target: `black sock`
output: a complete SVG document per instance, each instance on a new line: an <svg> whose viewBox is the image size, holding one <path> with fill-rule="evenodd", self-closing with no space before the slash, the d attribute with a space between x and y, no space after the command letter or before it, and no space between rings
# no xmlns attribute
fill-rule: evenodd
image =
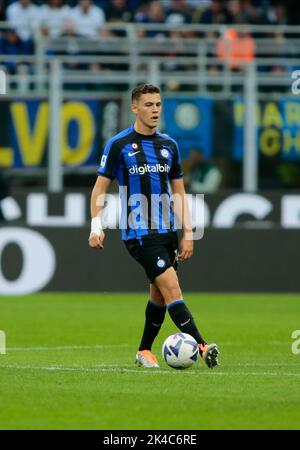
<svg viewBox="0 0 300 450"><path fill-rule="evenodd" d="M186 333L190 335L195 339L197 343L202 345L206 344L206 343L199 332L197 327L191 314L184 301L180 300L172 303L168 305L168 311L172 320L182 333Z"/></svg>
<svg viewBox="0 0 300 450"><path fill-rule="evenodd" d="M141 342L138 350L151 350L152 344L158 333L164 320L165 315L166 311L166 306L162 307L149 300L146 309L145 313L146 319L144 330Z"/></svg>

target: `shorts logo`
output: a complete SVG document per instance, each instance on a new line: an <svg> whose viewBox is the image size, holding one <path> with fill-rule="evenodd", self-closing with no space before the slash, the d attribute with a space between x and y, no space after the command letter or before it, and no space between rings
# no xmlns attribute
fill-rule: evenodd
<svg viewBox="0 0 300 450"><path fill-rule="evenodd" d="M107 157L106 155L103 155L101 159L100 167L101 165L102 169L105 165Z"/></svg>
<svg viewBox="0 0 300 450"><path fill-rule="evenodd" d="M131 146L134 150L137 150L138 148L138 144L136 143L132 143Z"/></svg>
<svg viewBox="0 0 300 450"><path fill-rule="evenodd" d="M165 267L166 263L163 259L159 258L158 257L157 265L160 269L161 268Z"/></svg>
<svg viewBox="0 0 300 450"><path fill-rule="evenodd" d="M164 158L168 158L169 156L169 151L167 149L163 148L160 152L161 154Z"/></svg>

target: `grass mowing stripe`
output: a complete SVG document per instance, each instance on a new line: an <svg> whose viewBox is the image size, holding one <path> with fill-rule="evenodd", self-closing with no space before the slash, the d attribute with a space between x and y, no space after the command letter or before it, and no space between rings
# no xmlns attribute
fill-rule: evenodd
<svg viewBox="0 0 300 450"><path fill-rule="evenodd" d="M1 368L23 370L59 371L80 372L118 372L139 373L151 375L164 374L172 374L174 375L180 373L185 375L214 376L230 376L228 377L237 376L279 376L300 377L300 373L284 372L223 372L215 370L208 372L185 370L187 371L177 371L150 369L147 370L143 369L128 369L124 367L111 366L111 365L97 367L93 368L75 367L66 367L56 366L52 367L42 366L0 365Z"/></svg>
<svg viewBox="0 0 300 450"><path fill-rule="evenodd" d="M144 429L146 425L150 430L169 429L299 429L300 417L300 355L292 355L292 331L299 329L300 295L224 295L188 294L187 302L204 337L210 342L217 342L221 352L219 368L209 371L201 360L198 367L182 371L172 370L166 366L161 355L161 346L166 337L177 331L168 314L153 348L161 367L153 372L134 365L134 357L143 329L147 294L49 294L41 294L23 297L0 297L0 329L6 332L7 354L0 356L0 429Z"/></svg>

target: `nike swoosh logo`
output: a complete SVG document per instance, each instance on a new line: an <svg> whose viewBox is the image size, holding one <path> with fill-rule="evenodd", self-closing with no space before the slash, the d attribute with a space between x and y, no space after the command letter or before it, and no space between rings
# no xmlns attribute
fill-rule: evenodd
<svg viewBox="0 0 300 450"><path fill-rule="evenodd" d="M132 153L129 152L128 155L129 157L133 156L141 151L137 151Z"/></svg>
<svg viewBox="0 0 300 450"><path fill-rule="evenodd" d="M180 324L182 326L183 326L190 322L191 319L189 319L185 322Z"/></svg>
<svg viewBox="0 0 300 450"><path fill-rule="evenodd" d="M162 324L157 324L153 323L151 324L157 327L160 327L161 325Z"/></svg>

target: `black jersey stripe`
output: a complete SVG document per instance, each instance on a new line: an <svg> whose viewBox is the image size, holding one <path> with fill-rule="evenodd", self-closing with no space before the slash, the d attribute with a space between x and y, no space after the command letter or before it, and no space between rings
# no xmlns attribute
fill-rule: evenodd
<svg viewBox="0 0 300 450"><path fill-rule="evenodd" d="M122 176L122 181L123 183L122 188L126 188L126 195L124 196L124 200L120 208L128 208L126 212L122 209L122 216L124 219L124 223L122 223L122 227L123 226L126 228L122 230L123 237L125 234L125 237L126 241L129 237L128 216L131 210L130 206L128 205L128 201L130 193L130 186L128 172L125 160L123 152L122 155L122 165L123 163L121 178ZM126 219L124 218L124 214L126 214Z"/></svg>
<svg viewBox="0 0 300 450"><path fill-rule="evenodd" d="M183 174L180 163L180 154L179 149L177 144L174 140L165 138L161 136L161 144L171 149L172 153L172 161L171 168L169 174L169 178L172 179L182 178Z"/></svg>
<svg viewBox="0 0 300 450"><path fill-rule="evenodd" d="M160 183L160 192L161 194L165 193L169 193L168 182L168 177L163 173L159 173ZM157 142L153 141L153 146L158 163L161 160L163 164L166 162L168 162L168 159L164 159L164 157L162 161L161 149L161 145Z"/></svg>
<svg viewBox="0 0 300 450"><path fill-rule="evenodd" d="M144 197L144 199L147 199L146 205L143 200L142 205L142 212L144 216L144 220L148 233L151 233L151 191L152 193L151 184L151 178L150 173L146 172L142 175L139 175L140 185L140 192ZM138 166L143 166L148 163L144 147L142 140L139 144L139 152L135 155Z"/></svg>
<svg viewBox="0 0 300 450"><path fill-rule="evenodd" d="M130 206L128 206L128 201L130 194L131 189L130 188L130 183L129 176L124 153L124 149L132 137L134 133L133 131L125 136L118 139L117 142L118 145L121 149L120 160L120 165L117 171L117 176L120 186L124 186L127 190L127 194L124 201L121 206L122 210L122 217L126 216L126 221L124 218L124 223L121 224L126 227L122 231L122 239L128 239L135 236L129 236L130 232L128 225L128 215L130 214L131 210ZM120 175L118 177L118 171ZM124 211L124 207L126 210L128 211Z"/></svg>
<svg viewBox="0 0 300 450"><path fill-rule="evenodd" d="M158 232L167 232L170 228L169 199L168 177L167 174L163 172L159 172L159 178L156 182L156 186L159 185L158 193L160 197L158 206L157 211L157 217L154 217L154 219L157 224L158 228ZM157 163L164 164L168 163L168 159L163 157L161 153L162 148L160 143L156 140L152 141L152 146L157 162Z"/></svg>

